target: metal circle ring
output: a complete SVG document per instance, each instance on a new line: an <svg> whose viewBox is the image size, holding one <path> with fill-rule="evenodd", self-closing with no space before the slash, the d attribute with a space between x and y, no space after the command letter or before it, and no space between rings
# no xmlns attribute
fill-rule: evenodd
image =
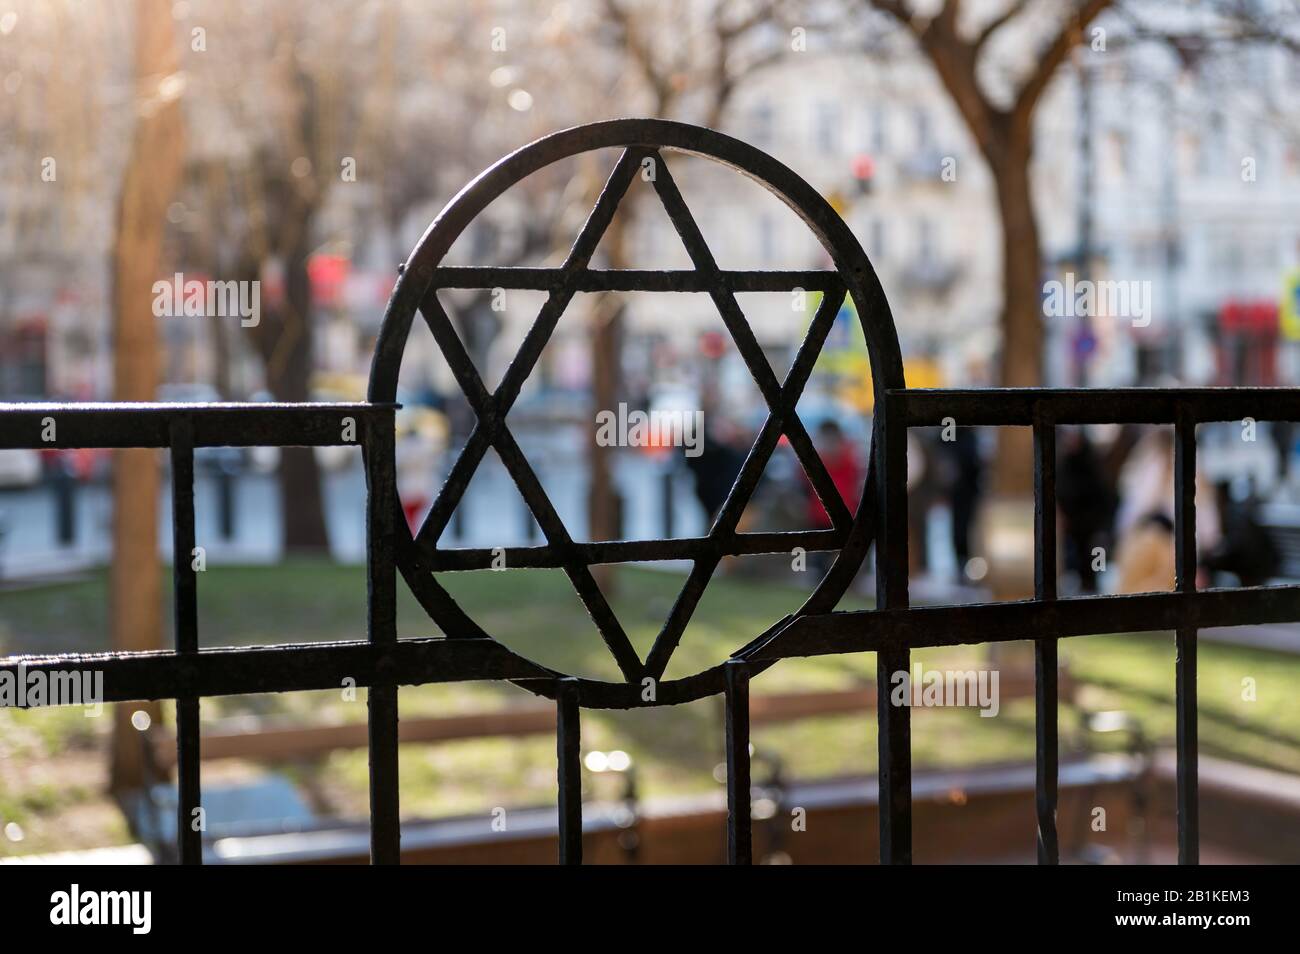
<svg viewBox="0 0 1300 954"><path fill-rule="evenodd" d="M691 154L723 164L759 183L798 215L829 255L846 295L851 296L862 325L872 371L874 399L873 448L881 433L886 391L904 387L902 357L890 310L874 268L845 222L816 190L781 162L746 143L707 128L663 120L623 119L585 125L550 134L504 157L473 180L452 199L421 237L399 276L387 306L372 365L368 399L374 402L394 402L405 344L415 316L433 298L435 273L453 243L489 204L517 182L552 163L593 150L623 147L624 161L663 149ZM625 683L577 677L579 702L585 708L633 708L684 703L724 691L724 663L688 677L658 681L652 699L645 698L641 673L624 664ZM436 581L425 544L417 543L404 519L395 521L397 565L413 594L448 638L490 638ZM829 570L794 616L832 611L855 578L876 532L871 497L877 476L873 454L861 501ZM542 696L554 698L562 674L510 653L537 674L535 678L516 679L516 683ZM700 551L685 554L694 561L719 559L717 541L702 537ZM484 420L484 406L475 406L481 428L499 434L504 421ZM589 568L556 563L575 573L589 572ZM445 354L454 343L444 337L438 342ZM480 398L487 393L471 368ZM458 374L463 389L467 381Z"/></svg>

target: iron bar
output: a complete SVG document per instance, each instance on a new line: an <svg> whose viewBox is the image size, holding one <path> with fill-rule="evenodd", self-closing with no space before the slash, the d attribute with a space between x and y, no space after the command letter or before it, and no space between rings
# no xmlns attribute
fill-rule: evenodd
<svg viewBox="0 0 1300 954"><path fill-rule="evenodd" d="M1044 633L1035 640L1036 806L1037 822L1037 856L1040 864L1059 864L1059 852L1057 826L1058 772L1058 643L1054 635ZM1054 601L1057 597L1056 470L1056 427L1049 417L1041 415L1034 425L1035 552L1035 600Z"/></svg>
<svg viewBox="0 0 1300 954"><path fill-rule="evenodd" d="M843 281L835 270L773 271L719 271L712 278L696 270L586 269L578 272L570 279L576 291L588 293L605 291L642 292L707 293L717 282L735 292L825 291L838 286ZM567 282L563 268L442 266L432 272L432 284L435 288L553 290Z"/></svg>
<svg viewBox="0 0 1300 954"><path fill-rule="evenodd" d="M179 655L193 659L198 654L196 551L194 480L194 429L192 417L177 416L170 419L170 445L173 554L174 647ZM200 699L194 695L181 695L176 700L177 789L177 855L182 864L197 865L203 862L203 835L206 824L201 805Z"/></svg>
<svg viewBox="0 0 1300 954"><path fill-rule="evenodd" d="M566 678L559 681L556 695L557 705L557 763L559 818L559 862L563 865L580 865L582 861L583 837L583 814L580 746L581 742L580 710L577 679Z"/></svg>
<svg viewBox="0 0 1300 954"><path fill-rule="evenodd" d="M172 422L185 416L193 421L195 447L226 446L326 446L359 443L359 437L349 439L348 417L356 421L355 433L359 434L365 420L381 420L396 410L396 404L277 404L273 403L147 404L21 404L0 404L0 420L5 421L0 433L0 449L113 448L168 447Z"/></svg>
<svg viewBox="0 0 1300 954"><path fill-rule="evenodd" d="M1056 424L1173 424L1181 415L1196 423L1236 421L1249 417L1259 420L1300 420L1300 389L1292 388L1115 388L1053 389L1049 388L977 389L910 389L892 392L906 395L907 427L940 426L945 417L953 417L966 426L1032 426L1039 410L1048 410Z"/></svg>
<svg viewBox="0 0 1300 954"><path fill-rule="evenodd" d="M1178 855L1180 864L1195 865L1199 860L1199 809L1197 695L1197 626L1193 625L1196 617L1189 617L1176 630L1176 718ZM1175 589L1180 594L1195 594L1198 562L1196 535L1196 422L1189 412L1178 415L1175 431L1174 459L1175 499Z"/></svg>
<svg viewBox="0 0 1300 954"><path fill-rule="evenodd" d="M394 429L390 421L367 430L363 454L367 481L367 608L369 645L391 650L397 642L396 614L395 529L397 507L395 480ZM371 811L371 859L374 864L400 864L400 841L398 695L397 685L387 680L368 689L370 807ZM377 665L383 676L384 661L381 657Z"/></svg>
<svg viewBox="0 0 1300 954"><path fill-rule="evenodd" d="M747 555L788 553L798 546L808 552L839 550L844 544L846 535L836 530L807 530L801 531L750 532L670 539L599 541L589 542L573 541L566 547L546 545L529 547L424 549L428 569L438 572L452 572L489 569L494 558L503 554L507 566L517 568L556 568L575 561L592 565L612 563L687 560L702 556Z"/></svg>
<svg viewBox="0 0 1300 954"><path fill-rule="evenodd" d="M405 638L389 646L362 641L273 645L203 650L191 655L162 651L0 657L0 673L103 673L104 702L163 700L188 695L207 697L341 688L349 678L358 686L408 685L475 680L554 679L555 673L519 657L495 641L483 639Z"/></svg>
<svg viewBox="0 0 1300 954"><path fill-rule="evenodd" d="M749 673L745 661L732 659L723 664L726 679L725 710L726 781L728 813L727 836L728 863L734 865L752 865L752 816L750 742Z"/></svg>
<svg viewBox="0 0 1300 954"><path fill-rule="evenodd" d="M911 864L912 844L910 707L892 704L894 683L898 673L910 679L910 650L908 642L900 642L877 651L877 726L880 860L882 864ZM907 463L906 428L901 400L891 395L882 408L878 407L876 430L878 470L883 476L880 482L876 570L877 605L884 611L906 612L909 601L908 586Z"/></svg>
<svg viewBox="0 0 1300 954"><path fill-rule="evenodd" d="M1047 632L1059 637L1169 631L1192 622L1199 628L1224 627L1300 620L1300 584L1272 586L1205 589L1190 593L1171 592L1060 598L1055 601L1019 601L840 612L795 617L745 654L749 660L772 659L842 653L989 643L1034 639Z"/></svg>

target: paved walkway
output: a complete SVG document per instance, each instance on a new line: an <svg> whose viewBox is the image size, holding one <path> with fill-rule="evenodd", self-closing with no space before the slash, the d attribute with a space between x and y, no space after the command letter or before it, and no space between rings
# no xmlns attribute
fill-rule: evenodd
<svg viewBox="0 0 1300 954"><path fill-rule="evenodd" d="M1213 628L1201 630L1200 637L1205 640L1246 646L1283 652L1300 653L1300 624L1271 624L1265 625Z"/></svg>

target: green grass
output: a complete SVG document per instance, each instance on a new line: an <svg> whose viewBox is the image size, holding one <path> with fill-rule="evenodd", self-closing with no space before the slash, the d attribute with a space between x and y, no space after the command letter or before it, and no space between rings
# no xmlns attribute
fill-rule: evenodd
<svg viewBox="0 0 1300 954"><path fill-rule="evenodd" d="M19 844L0 839L0 855L68 846L63 817L89 818L73 838L125 839L125 832L102 807L102 765L109 719L86 719L79 710L0 711L0 825L17 820L28 836ZM200 632L203 647L363 638L365 581L362 569L299 559L276 567L213 567L200 580ZM1203 642L1200 651L1201 751L1300 773L1300 657ZM514 570L457 574L442 578L458 600L483 627L523 655L562 671L615 680L618 671L561 571ZM554 739L539 737L403 747L401 771L403 812L415 817L544 802L554 798ZM646 796L715 790L714 770L721 758L721 712L716 698L668 709L583 713L584 748L621 748L632 754ZM1064 640L1061 650L1087 709L1119 708L1136 715L1153 741L1172 740L1174 667L1172 635L1138 634ZM107 649L108 593L105 576L0 595L0 653L87 651ZM807 591L775 581L725 575L715 578L673 660L668 677L688 675L722 660L802 602ZM919 768L1030 759L1034 748L1033 702L1004 700L999 718L983 719L973 710L919 711L913 723L914 763ZM875 720L855 715L813 719L755 730L754 743L762 757L780 759L789 775L802 778L875 771ZM365 720L364 691L352 702L333 691L204 699L204 719L257 715L301 722ZM677 594L683 576L634 567L619 569L611 603L643 657ZM337 752L322 761L276 767L294 777L322 811L363 816L366 810L366 752ZM844 688L874 680L874 656L861 654L783 661L754 680L754 693ZM530 700L528 693L507 684L467 683L406 688L399 694L403 717L471 712ZM915 653L927 668L968 668L988 663L987 649L966 647ZM402 585L397 609L402 637L434 635L436 630ZM1062 712L1063 749L1083 744L1075 713ZM1255 679L1256 701L1242 700L1242 679ZM204 778L215 778L225 767L209 762ZM1023 666L1033 660L1026 651L1010 650Z"/></svg>

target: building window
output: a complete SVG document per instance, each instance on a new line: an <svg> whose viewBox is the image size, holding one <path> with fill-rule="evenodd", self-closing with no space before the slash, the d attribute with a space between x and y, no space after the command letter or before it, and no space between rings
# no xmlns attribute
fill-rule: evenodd
<svg viewBox="0 0 1300 954"><path fill-rule="evenodd" d="M870 248L870 255L879 261L885 259L886 249L886 225L883 218L876 218L871 221L869 242Z"/></svg>
<svg viewBox="0 0 1300 954"><path fill-rule="evenodd" d="M923 262L930 262L934 260L935 256L934 238L935 239L933 224L929 219L921 218L918 223L918 259Z"/></svg>
<svg viewBox="0 0 1300 954"><path fill-rule="evenodd" d="M775 110L771 104L765 101L755 106L750 116L750 139L756 145L762 147L768 147L772 145L774 139L775 123Z"/></svg>
<svg viewBox="0 0 1300 954"><path fill-rule="evenodd" d="M838 153L840 144L840 116L838 104L831 102L821 102L817 107L815 127L815 140L818 150L825 154L832 155Z"/></svg>
<svg viewBox="0 0 1300 954"><path fill-rule="evenodd" d="M914 118L917 152L925 152L931 148L932 131L930 117L927 111L921 107L915 111Z"/></svg>

